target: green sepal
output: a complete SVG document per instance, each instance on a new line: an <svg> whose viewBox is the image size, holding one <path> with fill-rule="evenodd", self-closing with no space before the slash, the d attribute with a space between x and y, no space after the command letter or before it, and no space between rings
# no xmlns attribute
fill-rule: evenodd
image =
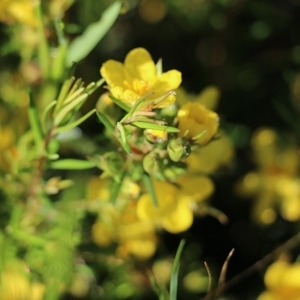
<svg viewBox="0 0 300 300"><path fill-rule="evenodd" d="M163 125L158 124L149 122L136 121L129 124L142 129L146 129L159 130L164 131L172 133L176 133L180 131L178 128L169 126Z"/></svg>
<svg viewBox="0 0 300 300"><path fill-rule="evenodd" d="M57 169L62 170L60 169L67 170L82 170L94 168L96 166L94 162L85 160L71 159L61 159L61 160L50 162L49 167L52 169Z"/></svg>
<svg viewBox="0 0 300 300"><path fill-rule="evenodd" d="M182 239L177 250L173 265L172 270L170 285L170 300L177 300L177 296L178 278L179 267L180 257L181 255L185 244L185 240L183 239Z"/></svg>
<svg viewBox="0 0 300 300"><path fill-rule="evenodd" d="M72 43L70 44L67 55L67 66L70 66L74 61L77 62L85 58L98 43L111 27L117 18L119 14L122 5L122 1L116 1L107 8L103 13L99 21L96 22L89 25L82 35L74 39Z"/></svg>

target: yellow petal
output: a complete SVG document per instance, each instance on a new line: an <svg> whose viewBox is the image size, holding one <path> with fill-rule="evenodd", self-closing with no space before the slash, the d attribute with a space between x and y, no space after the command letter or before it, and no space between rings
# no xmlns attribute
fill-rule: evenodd
<svg viewBox="0 0 300 300"><path fill-rule="evenodd" d="M114 238L114 231L112 227L105 226L104 224L100 222L96 222L92 227L92 236L93 240L97 245L106 247L110 245L113 242Z"/></svg>
<svg viewBox="0 0 300 300"><path fill-rule="evenodd" d="M102 77L106 80L107 84L111 87L119 86L124 88L124 81L125 81L123 64L114 60L109 60L103 64L100 70Z"/></svg>
<svg viewBox="0 0 300 300"><path fill-rule="evenodd" d="M137 216L142 220L151 220L156 221L162 218L172 210L175 208L177 203L176 194L178 191L176 187L166 182L162 182L156 181L154 184L156 194L158 202L158 207L154 206L150 195L148 193L141 196L142 197L138 200L137 209Z"/></svg>
<svg viewBox="0 0 300 300"><path fill-rule="evenodd" d="M181 72L180 72L176 70L171 70L162 74L158 77L158 83L156 83L155 87L159 87L159 85L164 85L164 91L173 90L173 89L177 89L181 83L182 79L182 77ZM157 84L158 86L156 86Z"/></svg>
<svg viewBox="0 0 300 300"><path fill-rule="evenodd" d="M178 182L181 186L181 190L180 194L183 196L188 196L191 200L192 201L201 201L203 200L212 194L214 190L214 186L212 180L209 178L205 176L198 176L186 175L180 178L179 178Z"/></svg>
<svg viewBox="0 0 300 300"><path fill-rule="evenodd" d="M136 101L141 97L131 90L127 89L125 91L122 87L118 86L117 86L112 88L111 87L110 91L114 97L124 102L130 106L134 105Z"/></svg>
<svg viewBox="0 0 300 300"><path fill-rule="evenodd" d="M162 225L168 232L173 233L177 233L182 232L186 230L192 225L193 221L193 214L189 206L188 207L188 202L183 200L184 201L179 201L176 209L170 212L169 213L163 220Z"/></svg>
<svg viewBox="0 0 300 300"><path fill-rule="evenodd" d="M208 109L213 110L217 107L220 96L220 91L217 87L213 86L209 86L202 90L201 92L196 98L195 100L203 105Z"/></svg>
<svg viewBox="0 0 300 300"><path fill-rule="evenodd" d="M156 78L156 70L155 65L149 53L146 49L142 48L136 48L129 52L125 59L124 66L124 68L125 76L128 82L132 82L135 79L141 79L147 82L153 82Z"/></svg>

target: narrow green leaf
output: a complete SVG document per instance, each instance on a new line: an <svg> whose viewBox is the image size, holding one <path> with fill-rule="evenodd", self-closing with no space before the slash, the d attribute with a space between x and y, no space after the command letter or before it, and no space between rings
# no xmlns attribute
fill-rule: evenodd
<svg viewBox="0 0 300 300"><path fill-rule="evenodd" d="M89 169L95 167L95 163L91 161L74 159L62 159L60 160L49 163L51 164L49 165L51 169L55 169L76 170L82 170Z"/></svg>
<svg viewBox="0 0 300 300"><path fill-rule="evenodd" d="M30 103L28 112L30 125L32 130L33 134L37 149L40 149L41 146L43 141L42 127L41 124L39 117L38 111L37 110L32 92L31 90L29 93Z"/></svg>
<svg viewBox="0 0 300 300"><path fill-rule="evenodd" d="M55 134L61 133L61 132L69 130L81 124L82 123L94 113L96 112L96 109L92 109L91 111L87 113L83 116L77 120L61 127L56 128L55 130Z"/></svg>
<svg viewBox="0 0 300 300"><path fill-rule="evenodd" d="M118 139L122 146L126 152L128 154L132 154L132 151L130 147L127 142L126 140L126 143L123 143L123 141L120 135L118 138Z"/></svg>
<svg viewBox="0 0 300 300"><path fill-rule="evenodd" d="M121 108L127 112L128 112L132 109L129 106L120 100L116 98L111 95L109 95L110 99Z"/></svg>
<svg viewBox="0 0 300 300"><path fill-rule="evenodd" d="M127 142L125 130L123 126L120 122L117 122L117 127L119 131L121 139L124 144L127 144Z"/></svg>
<svg viewBox="0 0 300 300"><path fill-rule="evenodd" d="M105 115L98 111L99 112L96 112L97 115L100 121L109 131L114 132L114 130L115 128L107 118Z"/></svg>
<svg viewBox="0 0 300 300"><path fill-rule="evenodd" d="M177 295L178 279L179 265L180 257L182 253L185 244L185 240L183 239L182 239L177 250L173 265L172 270L170 285L170 300L177 300Z"/></svg>
<svg viewBox="0 0 300 300"><path fill-rule="evenodd" d="M105 81L105 80L106 79L102 78L95 83L93 81L93 84L91 84L86 87L85 92L89 94L88 95L92 94L95 90L99 88Z"/></svg>
<svg viewBox="0 0 300 300"><path fill-rule="evenodd" d="M58 98L57 102L54 112L54 114L52 115L56 116L56 115L62 106L67 95L71 87L75 80L75 77L71 77L64 81L64 82L61 88Z"/></svg>
<svg viewBox="0 0 300 300"><path fill-rule="evenodd" d="M118 181L114 181L110 186L110 196L109 201L114 204L115 204L121 188L126 172L122 172L122 173Z"/></svg>
<svg viewBox="0 0 300 300"><path fill-rule="evenodd" d="M78 37L70 44L67 56L67 66L69 66L75 61L77 62L85 58L98 43L107 32L113 24L117 18L119 14L122 5L121 1L116 1L105 10L102 15L99 21L92 24L84 31L82 35Z"/></svg>
<svg viewBox="0 0 300 300"><path fill-rule="evenodd" d="M143 176L143 180L147 190L148 191L150 195L154 206L157 207L158 207L158 201L156 195L155 189L153 185L153 183L150 176L146 173L144 173Z"/></svg>
<svg viewBox="0 0 300 300"><path fill-rule="evenodd" d="M35 11L36 17L38 21L37 34L38 40L37 51L39 63L44 78L48 78L49 72L50 70L49 65L50 67L49 53L50 53L48 41L46 37L45 31L44 18L44 13L42 10L42 4L43 3L39 2L35 5Z"/></svg>
<svg viewBox="0 0 300 300"><path fill-rule="evenodd" d="M120 135L119 134L118 138L121 144L127 153L130 154L132 153L131 149L127 141L126 134L125 130L123 126L119 121L117 124L117 127L119 131Z"/></svg>
<svg viewBox="0 0 300 300"><path fill-rule="evenodd" d="M145 129L149 129L165 131L173 133L176 133L180 131L178 128L169 126L163 125L158 124L149 122L136 121L129 124L139 128Z"/></svg>
<svg viewBox="0 0 300 300"><path fill-rule="evenodd" d="M55 125L59 125L70 111L76 107L77 105L81 104L87 99L88 95L85 93L84 93L81 95L76 99L69 103L60 110L54 120Z"/></svg>
<svg viewBox="0 0 300 300"><path fill-rule="evenodd" d="M44 133L46 132L47 128L47 122L48 124L47 118L49 114L49 113L53 107L57 104L57 101L53 101L49 103L44 110L42 114L41 121L43 127Z"/></svg>

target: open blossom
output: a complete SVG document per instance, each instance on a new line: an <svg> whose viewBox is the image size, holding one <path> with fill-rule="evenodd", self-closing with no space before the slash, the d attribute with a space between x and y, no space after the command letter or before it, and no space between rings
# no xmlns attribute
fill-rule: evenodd
<svg viewBox="0 0 300 300"><path fill-rule="evenodd" d="M296 145L292 142L283 146L280 143L279 137L273 129L269 128L261 128L255 132L252 138L253 156L257 165L257 170L250 172L239 181L237 185L237 192L243 196L255 196L255 202L253 208L253 218L258 222L265 225L273 223L276 219L279 212L283 218L289 221L298 221L300 218L300 199L299 176L298 170L299 168L299 157Z"/></svg>
<svg viewBox="0 0 300 300"><path fill-rule="evenodd" d="M94 242L101 247L107 247L116 242L117 246L116 252L119 256L124 258L130 255L140 259L146 259L152 256L156 250L157 244L157 239L153 222L147 221L142 221L137 217L136 210L136 201L133 201L139 193L139 188L137 184L128 179L124 180L121 188L119 200L116 204L109 202L110 190L109 180L96 177L92 177L89 182L88 191L89 206L90 210L99 212L99 217L92 227L92 237Z"/></svg>
<svg viewBox="0 0 300 300"><path fill-rule="evenodd" d="M287 299L292 300L296 300L300 299L300 263L298 262L292 264L282 260L280 260L275 262L268 268L264 277L264 280L267 290L261 294L258 298L258 300L285 300Z"/></svg>
<svg viewBox="0 0 300 300"><path fill-rule="evenodd" d="M219 124L219 119L218 115L214 112L208 109L204 106L198 102L187 102L180 108L177 115L178 117L179 124L178 126L180 130L179 135L181 137L185 136L185 137L194 139L200 144L204 144L208 143L217 132Z"/></svg>
<svg viewBox="0 0 300 300"><path fill-rule="evenodd" d="M167 182L154 181L154 186L158 202L158 207L155 207L152 201L150 194L146 193L142 195L138 201L137 208L137 215L141 220L154 222L156 226L161 227L172 233L179 233L188 229L193 224L193 218L194 208L196 208L197 204L205 199L212 194L214 187L212 182L207 176L195 176L185 175L178 180L179 188L178 187Z"/></svg>
<svg viewBox="0 0 300 300"><path fill-rule="evenodd" d="M177 88L181 82L181 74L178 70L173 70L160 74L157 70L155 64L147 50L143 48L136 48L129 52L125 59L124 64L114 60L109 60L102 65L100 72L105 79L113 96L130 106L134 105L137 100L144 96L149 95L148 99L158 99L162 96L166 95L164 99L154 104L153 108L160 108L165 107L171 104L175 101L175 96L172 94L167 96L166 93Z"/></svg>

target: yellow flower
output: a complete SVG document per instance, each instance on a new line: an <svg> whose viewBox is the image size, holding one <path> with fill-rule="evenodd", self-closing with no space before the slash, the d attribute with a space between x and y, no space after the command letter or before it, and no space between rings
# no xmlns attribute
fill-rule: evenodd
<svg viewBox="0 0 300 300"><path fill-rule="evenodd" d="M0 276L0 300L42 300L44 295L45 287L41 283L35 282L30 282L28 273L25 269L25 265L20 262L13 262L7 265L6 265L3 271Z"/></svg>
<svg viewBox="0 0 300 300"><path fill-rule="evenodd" d="M188 156L185 161L188 165L189 172L194 173L212 173L217 170L221 166L225 166L229 164L233 157L234 153L234 149L230 140L224 132L220 132L220 138L219 138L206 145L202 147L199 147Z"/></svg>
<svg viewBox="0 0 300 300"><path fill-rule="evenodd" d="M180 189L167 182L154 181L154 186L158 202L158 207L155 207L152 201L150 194L146 193L142 195L138 201L137 210L137 216L142 220L146 221L146 220L154 222L158 227L162 227L169 232L174 233L182 232L188 229L193 223L193 211L197 202L200 202L209 196L213 192L214 188L213 184L210 179L204 176L191 176L187 175L179 179Z"/></svg>
<svg viewBox="0 0 300 300"><path fill-rule="evenodd" d="M208 109L213 110L217 107L219 100L220 96L220 92L218 88L216 86L210 85L212 86L208 86L201 91L198 95L192 95L187 93L183 88L179 88L176 92L176 103L180 106L181 106L188 102L196 102L201 104L207 108Z"/></svg>
<svg viewBox="0 0 300 300"><path fill-rule="evenodd" d="M250 172L239 181L236 188L238 193L243 196L255 196L255 203L253 207L253 218L257 221L263 224L272 224L276 219L277 215L276 208L280 211L282 217L289 221L296 221L300 219L300 194L298 169L299 165L299 157L297 153L297 148L291 141L289 146L281 147L279 142L279 138L275 131L269 128L262 128L255 132L252 139L253 154L258 170L255 172Z"/></svg>
<svg viewBox="0 0 300 300"><path fill-rule="evenodd" d="M139 186L128 178L124 178L119 196L115 204L108 201L110 196L110 180L97 177L93 177L89 180L87 197L89 201L89 208L93 211L98 211L99 217L97 221L92 227L92 237L94 242L101 247L106 247L114 243L117 243L117 254L121 257L125 258L129 255L133 255L140 259L146 259L152 256L156 250L157 240L155 232L155 228L153 222L145 221L141 221L136 214L136 203L135 199L139 196L140 190Z"/></svg>
<svg viewBox="0 0 300 300"><path fill-rule="evenodd" d="M37 22L34 11L34 1L28 0L1 0L0 7L0 20L7 23L11 23L15 22L22 23L29 26L34 27L36 26Z"/></svg>
<svg viewBox="0 0 300 300"><path fill-rule="evenodd" d="M154 181L154 186L158 203L158 207L154 207L150 194L146 193L142 195L138 201L137 208L137 216L143 221L151 221L159 227L162 227L168 231L172 233L178 233L187 230L191 226L193 219L193 215L186 202L182 201L178 201L178 197L177 197L179 190L173 185L167 182Z"/></svg>
<svg viewBox="0 0 300 300"><path fill-rule="evenodd" d="M209 142L216 133L218 129L219 123L219 119L218 115L214 112L207 109L201 104L197 102L188 102L179 109L178 114L178 118L179 124L178 126L180 130L179 135L181 137L185 136L185 137L194 139L200 144L205 144Z"/></svg>
<svg viewBox="0 0 300 300"><path fill-rule="evenodd" d="M157 99L168 92L177 88L181 82L181 73L176 70L172 70L165 73L159 74L156 69L156 67L148 51L143 48L136 48L128 53L123 64L114 60L109 60L102 65L100 72L107 83L113 96L124 102L131 107L138 99L151 93L148 99ZM175 101L175 95L169 95L163 100L157 103L154 103L150 108L161 108L169 105Z"/></svg>
<svg viewBox="0 0 300 300"><path fill-rule="evenodd" d="M285 261L280 260L270 265L266 272L264 279L267 290L261 294L258 298L258 300L300 300L300 263L298 262L291 264Z"/></svg>

